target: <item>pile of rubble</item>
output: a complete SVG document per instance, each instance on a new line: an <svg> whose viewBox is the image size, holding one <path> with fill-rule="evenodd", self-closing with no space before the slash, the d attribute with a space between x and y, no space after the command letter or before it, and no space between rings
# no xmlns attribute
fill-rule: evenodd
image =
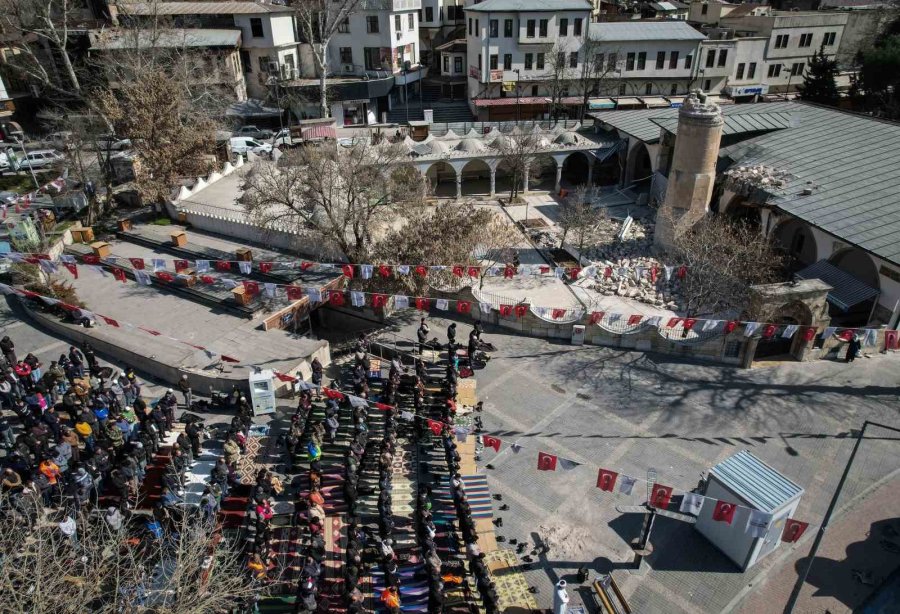
<svg viewBox="0 0 900 614"><path fill-rule="evenodd" d="M725 187L738 194L748 196L755 190L780 189L786 187L788 173L766 165L756 165L752 166L738 166L725 171Z"/></svg>

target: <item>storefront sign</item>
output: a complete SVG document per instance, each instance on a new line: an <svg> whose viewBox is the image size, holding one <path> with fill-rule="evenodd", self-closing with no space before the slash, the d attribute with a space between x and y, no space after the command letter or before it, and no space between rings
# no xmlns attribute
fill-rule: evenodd
<svg viewBox="0 0 900 614"><path fill-rule="evenodd" d="M493 70L491 71L490 72L490 81L502 81L503 77L503 71L501 70Z"/></svg>
<svg viewBox="0 0 900 614"><path fill-rule="evenodd" d="M516 82L512 81L504 81L502 85L502 89L506 92L510 92L514 91L516 86Z"/></svg>
<svg viewBox="0 0 900 614"><path fill-rule="evenodd" d="M763 85L743 86L728 86L725 88L725 93L733 97L742 96L763 95L767 94L769 89L767 84L761 84Z"/></svg>
<svg viewBox="0 0 900 614"><path fill-rule="evenodd" d="M481 72L477 67L470 65L469 70L469 74L468 72L469 77L479 80L481 79Z"/></svg>

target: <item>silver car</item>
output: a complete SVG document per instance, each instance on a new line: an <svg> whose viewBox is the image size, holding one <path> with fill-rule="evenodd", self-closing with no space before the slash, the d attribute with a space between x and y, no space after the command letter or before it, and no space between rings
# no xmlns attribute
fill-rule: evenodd
<svg viewBox="0 0 900 614"><path fill-rule="evenodd" d="M46 149L48 150L36 150L28 152L24 158L19 160L18 164L20 168L43 169L49 168L61 162L65 159L60 153L55 150Z"/></svg>

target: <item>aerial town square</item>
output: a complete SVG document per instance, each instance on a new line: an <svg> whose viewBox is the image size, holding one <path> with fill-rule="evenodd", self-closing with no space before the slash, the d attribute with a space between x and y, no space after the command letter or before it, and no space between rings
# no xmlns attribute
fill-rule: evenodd
<svg viewBox="0 0 900 614"><path fill-rule="evenodd" d="M0 613L18 614L794 614L900 614L900 5L894 0L342 0L0 0Z"/></svg>

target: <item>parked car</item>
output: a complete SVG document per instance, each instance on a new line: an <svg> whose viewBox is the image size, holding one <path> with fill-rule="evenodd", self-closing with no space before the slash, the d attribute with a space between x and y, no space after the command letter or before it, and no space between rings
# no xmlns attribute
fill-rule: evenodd
<svg viewBox="0 0 900 614"><path fill-rule="evenodd" d="M37 150L28 152L24 158L19 160L19 167L23 169L27 168L36 169L46 169L64 160L64 156L52 149L46 149L44 150Z"/></svg>
<svg viewBox="0 0 900 614"><path fill-rule="evenodd" d="M73 146L72 141L73 133L70 131L58 131L49 134L41 140L41 144L47 147L53 148L64 151L68 151Z"/></svg>
<svg viewBox="0 0 900 614"><path fill-rule="evenodd" d="M102 150L106 151L107 150L119 151L132 148L132 144L131 140L126 138L121 138L114 135L104 135L97 139L98 144Z"/></svg>
<svg viewBox="0 0 900 614"><path fill-rule="evenodd" d="M272 138L272 142L275 147L283 147L292 148L298 146L301 141L293 136L290 129L284 128L275 133Z"/></svg>
<svg viewBox="0 0 900 614"><path fill-rule="evenodd" d="M271 153L273 149L273 145L267 142L263 143L253 138L247 137L231 137L230 142L232 152L240 154L245 154L252 151L255 154Z"/></svg>
<svg viewBox="0 0 900 614"><path fill-rule="evenodd" d="M261 129L254 125L246 125L234 131L232 136L239 137L248 137L256 139L267 140L272 138L274 133L273 130L265 128Z"/></svg>

